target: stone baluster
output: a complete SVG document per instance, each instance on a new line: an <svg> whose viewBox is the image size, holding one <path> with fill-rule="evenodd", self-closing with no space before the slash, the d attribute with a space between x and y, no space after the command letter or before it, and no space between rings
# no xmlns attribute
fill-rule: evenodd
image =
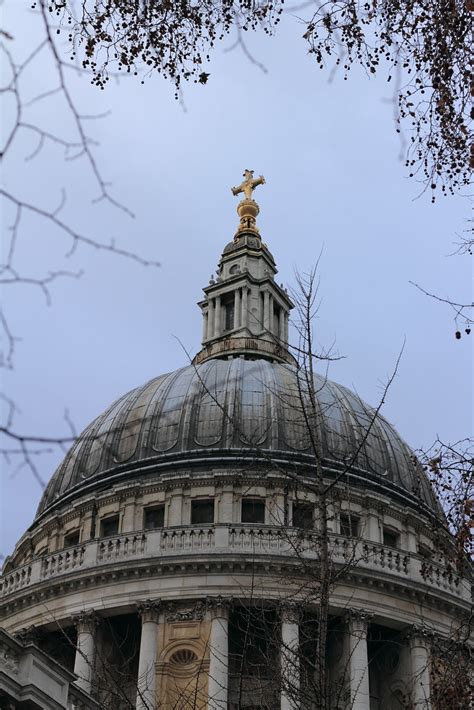
<svg viewBox="0 0 474 710"><path fill-rule="evenodd" d="M300 706L300 699L299 695L300 687L300 664L299 641L299 615L297 606L290 603L283 603L281 615L281 638L282 642L280 659L281 667L281 682L282 686L281 695L281 710L297 710Z"/></svg>
<svg viewBox="0 0 474 710"><path fill-rule="evenodd" d="M92 608L91 610L81 612L77 615L72 617L73 622L76 626L77 634L76 650L74 668L74 672L77 677L76 685L86 692L91 693L95 668L96 644L96 630L100 619Z"/></svg>
<svg viewBox="0 0 474 710"><path fill-rule="evenodd" d="M350 609L346 616L346 621L348 628L348 660L347 665L349 673L350 703L351 710L368 710L370 702L367 637L368 629L368 625L373 614L363 609Z"/></svg>
<svg viewBox="0 0 474 710"><path fill-rule="evenodd" d="M141 618L141 635L137 687L136 710L154 710L158 705L157 699L156 666L158 650L158 640L159 618L161 604L160 600L146 600L137 604L139 614Z"/></svg>
<svg viewBox="0 0 474 710"><path fill-rule="evenodd" d="M428 628L423 625L414 625L404 633L405 638L408 642L409 647L410 669L412 693L413 710L430 710L431 706L430 695L431 697L430 670L430 641L432 637L432 633Z"/></svg>
<svg viewBox="0 0 474 710"><path fill-rule="evenodd" d="M207 598L206 603L211 624L209 645L210 649L208 687L208 710L226 710L228 706L228 689L229 655L228 630L230 601L219 596L215 598Z"/></svg>

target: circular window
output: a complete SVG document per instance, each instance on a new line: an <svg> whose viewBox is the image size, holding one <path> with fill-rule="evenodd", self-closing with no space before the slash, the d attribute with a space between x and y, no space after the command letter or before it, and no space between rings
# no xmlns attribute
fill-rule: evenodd
<svg viewBox="0 0 474 710"><path fill-rule="evenodd" d="M186 666L191 664L198 660L197 655L191 649L187 649L183 648L178 650L171 656L170 661L171 664L179 666Z"/></svg>

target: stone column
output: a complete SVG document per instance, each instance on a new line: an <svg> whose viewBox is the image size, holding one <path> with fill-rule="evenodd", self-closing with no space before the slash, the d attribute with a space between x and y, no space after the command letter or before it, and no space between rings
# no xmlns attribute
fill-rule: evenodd
<svg viewBox="0 0 474 710"><path fill-rule="evenodd" d="M207 330L207 339L211 339L214 335L214 301L211 297L208 300L208 307Z"/></svg>
<svg viewBox="0 0 474 710"><path fill-rule="evenodd" d="M229 669L228 646L228 625L230 601L220 597L208 598L206 602L211 622L210 638L209 643L210 651L208 685L208 710L227 710L228 704L228 673Z"/></svg>
<svg viewBox="0 0 474 710"><path fill-rule="evenodd" d="M73 622L76 626L77 632L76 652L75 656L74 671L78 678L76 682L77 686L86 692L91 694L95 666L96 644L96 629L99 623L99 618L93 610L83 611L77 615L72 617Z"/></svg>
<svg viewBox="0 0 474 710"><path fill-rule="evenodd" d="M207 339L208 335L208 318L209 308L207 311L203 311L203 319L202 336L202 340L203 342Z"/></svg>
<svg viewBox="0 0 474 710"><path fill-rule="evenodd" d="M241 324L241 292L239 287L235 292L234 313L234 327L239 328Z"/></svg>
<svg viewBox="0 0 474 710"><path fill-rule="evenodd" d="M242 327L248 327L248 289L245 285L242 290L242 304L241 308L242 314L241 323Z"/></svg>
<svg viewBox="0 0 474 710"><path fill-rule="evenodd" d="M264 306L263 323L263 327L266 331L271 329L270 324L270 307L271 303L269 291L264 291Z"/></svg>
<svg viewBox="0 0 474 710"><path fill-rule="evenodd" d="M282 343L283 343L287 342L285 335L285 312L282 307L281 309L280 307L279 320L279 338Z"/></svg>
<svg viewBox="0 0 474 710"><path fill-rule="evenodd" d="M142 622L137 687L136 710L154 710L158 705L157 698L156 667L158 648L158 639L159 617L161 603L160 600L146 600L137 604L138 610Z"/></svg>
<svg viewBox="0 0 474 710"><path fill-rule="evenodd" d="M222 331L221 322L221 298L219 294L215 299L215 303L214 326L214 337L219 337Z"/></svg>
<svg viewBox="0 0 474 710"><path fill-rule="evenodd" d="M422 625L414 625L406 632L405 637L409 643L410 661L410 670L413 706L414 710L430 710L431 706L430 695L431 697L430 670L430 640L432 635L429 629Z"/></svg>
<svg viewBox="0 0 474 710"><path fill-rule="evenodd" d="M370 702L367 638L368 624L373 615L365 609L352 609L347 612L346 620L348 628L348 662L350 697L350 704L351 710L368 710Z"/></svg>
<svg viewBox="0 0 474 710"><path fill-rule="evenodd" d="M281 633L282 641L280 661L281 665L281 680L282 684L281 697L281 710L295 710L300 708L300 699L299 695L300 685L300 666L299 643L299 616L297 606L285 602L282 606L281 621Z"/></svg>

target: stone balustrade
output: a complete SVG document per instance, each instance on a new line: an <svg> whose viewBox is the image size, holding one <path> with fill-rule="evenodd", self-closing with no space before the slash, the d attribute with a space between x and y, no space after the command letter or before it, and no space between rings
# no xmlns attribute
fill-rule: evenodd
<svg viewBox="0 0 474 710"><path fill-rule="evenodd" d="M122 562L199 555L251 555L285 557L295 562L300 557L318 560L320 544L316 533L283 527L221 524L223 525L189 526L142 531L94 540L35 559L3 576L0 583L0 595L4 597L47 580L73 574L80 571ZM432 562L427 563L421 556L365 540L347 538L340 535L330 534L330 556L336 564L392 575L396 578L409 579L434 589L442 590L467 599L468 591L452 570Z"/></svg>

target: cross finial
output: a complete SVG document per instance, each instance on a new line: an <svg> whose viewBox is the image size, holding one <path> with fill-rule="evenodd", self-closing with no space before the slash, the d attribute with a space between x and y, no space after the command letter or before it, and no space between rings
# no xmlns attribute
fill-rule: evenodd
<svg viewBox="0 0 474 710"><path fill-rule="evenodd" d="M257 186L261 184L265 184L265 179L262 175L254 179L253 176L254 171L246 169L243 174L244 179L242 183L237 187L232 187L231 189L234 196L244 192L245 199L249 200L253 199L252 195L254 190Z"/></svg>

